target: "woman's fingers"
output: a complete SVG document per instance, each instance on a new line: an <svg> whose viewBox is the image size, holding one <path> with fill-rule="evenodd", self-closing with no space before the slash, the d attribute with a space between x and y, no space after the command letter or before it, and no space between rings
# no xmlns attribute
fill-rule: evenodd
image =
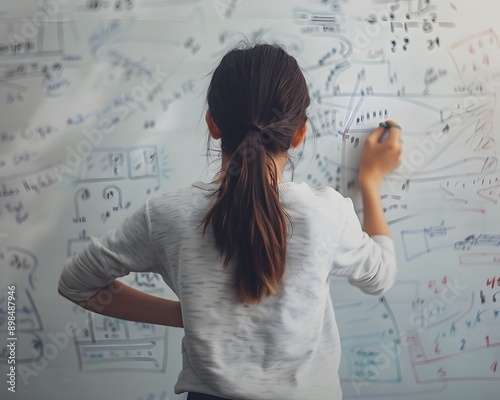
<svg viewBox="0 0 500 400"><path fill-rule="evenodd" d="M379 126L368 136L367 140L369 140L375 142L380 142L386 130L384 127L380 126Z"/></svg>
<svg viewBox="0 0 500 400"><path fill-rule="evenodd" d="M386 139L386 140L394 145L394 144L401 145L401 132L399 128L391 126L392 127L388 129L388 135Z"/></svg>

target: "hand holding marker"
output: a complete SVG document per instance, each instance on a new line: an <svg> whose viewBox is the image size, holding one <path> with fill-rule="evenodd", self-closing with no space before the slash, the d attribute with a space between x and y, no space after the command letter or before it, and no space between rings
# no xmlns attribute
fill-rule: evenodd
<svg viewBox="0 0 500 400"><path fill-rule="evenodd" d="M393 121L390 120L380 123L378 127L369 135L365 142L360 159L360 168L358 180L363 186L368 185L374 185L379 191L379 186L385 176L400 164L402 152L401 133L401 127Z"/></svg>
<svg viewBox="0 0 500 400"><path fill-rule="evenodd" d="M387 137L389 134L389 129L391 128L395 128L402 132L402 130L401 126L394 124L391 125L388 121L383 122L379 123L379 126L385 128L385 130L379 141L380 142L384 141Z"/></svg>
<svg viewBox="0 0 500 400"><path fill-rule="evenodd" d="M401 128L393 121L384 121L366 138L360 158L360 164L358 177L358 181L363 201L363 230L370 235L382 235L391 236L381 202L381 185L384 177L392 171L400 164L402 152L401 133Z"/></svg>

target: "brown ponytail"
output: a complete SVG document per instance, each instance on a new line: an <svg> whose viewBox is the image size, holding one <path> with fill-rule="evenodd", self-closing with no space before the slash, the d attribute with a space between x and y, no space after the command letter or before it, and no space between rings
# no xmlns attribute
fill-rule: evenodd
<svg viewBox="0 0 500 400"><path fill-rule="evenodd" d="M285 272L287 243L287 219L291 222L280 202L278 188L278 173L274 158L278 156L285 156L298 129L302 127L306 119L305 112L309 102L307 86L295 59L278 46L270 45L259 45L245 50L237 49L226 54L215 71L210 84L207 96L210 113L220 132L222 155L226 162L219 189L213 194L218 196L200 224L204 224L203 234L211 221L217 247L223 259L223 269L235 255L237 266L234 273L234 285L238 299L246 303L259 303L265 296L277 294Z"/></svg>

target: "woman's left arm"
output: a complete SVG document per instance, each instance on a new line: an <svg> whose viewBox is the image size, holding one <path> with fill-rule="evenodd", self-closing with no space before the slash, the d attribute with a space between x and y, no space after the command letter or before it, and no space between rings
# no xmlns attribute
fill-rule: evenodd
<svg viewBox="0 0 500 400"><path fill-rule="evenodd" d="M62 296L90 311L104 315L121 319L167 326L174 327L183 327L183 323L180 302L163 298L145 293L115 279L112 283L101 289L94 295L88 299L83 301L75 301L66 296L60 291L59 292Z"/></svg>
<svg viewBox="0 0 500 400"><path fill-rule="evenodd" d="M150 228L149 211L149 202L145 202L137 211L127 217L121 226L109 232L99 239L91 238L86 247L76 254L67 259L59 279L58 291L62 296L79 305L93 312L117 318L176 327L183 327L180 302L166 299L145 293L121 282L117 278L127 275L131 272L164 274L166 269L159 258L157 250L154 244ZM176 289L171 287L175 294Z"/></svg>

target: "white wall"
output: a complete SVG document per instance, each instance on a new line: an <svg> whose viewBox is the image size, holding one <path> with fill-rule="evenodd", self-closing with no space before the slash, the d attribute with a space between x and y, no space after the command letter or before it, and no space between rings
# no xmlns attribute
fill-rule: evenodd
<svg viewBox="0 0 500 400"><path fill-rule="evenodd" d="M283 43L304 69L313 102L308 112L311 124L305 149L296 152L295 181L306 180L312 186L331 185L353 199L363 217L355 180L359 152L368 133L382 120L394 119L404 127L404 164L384 182L383 202L396 245L400 271L396 285L384 298L368 297L340 280L331 286L343 347L341 374L345 398L448 399L497 399L500 379L500 307L494 296L500 289L500 190L497 158L499 131L500 50L498 16L500 6L494 0L408 1L331 0L287 1L198 0L86 1L82 0L10 1L0 3L0 300L1 398L7 398L8 285L16 285L17 325L16 399L181 399L172 390L181 367L180 350L181 330L114 320L77 308L57 294L57 283L65 257L82 248L89 236L97 236L116 226L148 197L201 180L210 181L217 168L216 158L206 159L205 95L211 72L222 55L242 38ZM161 295L173 296L158 276L147 274L124 279L135 287ZM71 329L77 327L80 334L73 337Z"/></svg>

